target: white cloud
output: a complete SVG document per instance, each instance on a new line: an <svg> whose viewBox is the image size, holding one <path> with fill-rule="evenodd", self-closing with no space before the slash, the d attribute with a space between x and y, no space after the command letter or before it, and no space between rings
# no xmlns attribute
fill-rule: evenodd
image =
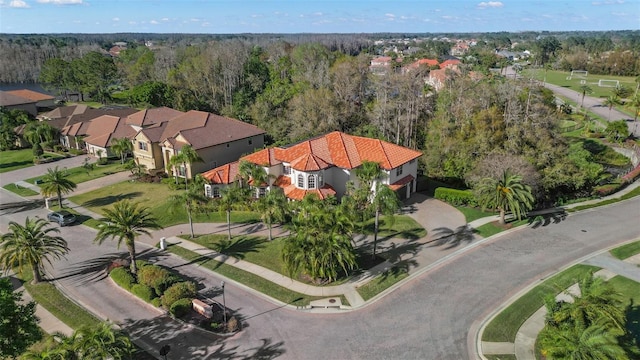
<svg viewBox="0 0 640 360"><path fill-rule="evenodd" d="M27 8L31 7L24 1L22 0L13 0L9 2L9 7L16 8Z"/></svg>
<svg viewBox="0 0 640 360"><path fill-rule="evenodd" d="M199 22L202 20L195 18L191 18L190 21L193 22Z"/></svg>
<svg viewBox="0 0 640 360"><path fill-rule="evenodd" d="M120 21L121 20L117 17L115 17L111 20L118 22L116 21Z"/></svg>
<svg viewBox="0 0 640 360"><path fill-rule="evenodd" d="M38 3L46 4L63 5L74 5L83 4L83 0L37 0Z"/></svg>
<svg viewBox="0 0 640 360"><path fill-rule="evenodd" d="M593 0L592 5L596 6L603 5L609 5L620 4L624 4L624 0L607 0L603 1L594 1Z"/></svg>
<svg viewBox="0 0 640 360"><path fill-rule="evenodd" d="M208 22L203 22L201 25L201 26L206 27L210 26L211 24Z"/></svg>
<svg viewBox="0 0 640 360"><path fill-rule="evenodd" d="M504 4L502 2L498 1L489 1L487 2L480 2L477 6L480 8L499 8L504 6Z"/></svg>
<svg viewBox="0 0 640 360"><path fill-rule="evenodd" d="M385 16L391 18L395 18L395 15L391 13L386 13Z"/></svg>
<svg viewBox="0 0 640 360"><path fill-rule="evenodd" d="M324 14L321 12L315 12L314 15L317 16L321 16Z"/></svg>
<svg viewBox="0 0 640 360"><path fill-rule="evenodd" d="M151 24L159 24L159 22L155 20L151 20L150 23Z"/></svg>
<svg viewBox="0 0 640 360"><path fill-rule="evenodd" d="M138 23L135 21L129 21L128 23L131 25L135 25Z"/></svg>
<svg viewBox="0 0 640 360"><path fill-rule="evenodd" d="M163 18L162 17L161 21L169 21L169 18L165 18L167 17Z"/></svg>

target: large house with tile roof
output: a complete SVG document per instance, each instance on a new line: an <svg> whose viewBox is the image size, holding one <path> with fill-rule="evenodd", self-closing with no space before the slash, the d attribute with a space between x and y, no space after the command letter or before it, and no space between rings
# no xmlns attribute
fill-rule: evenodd
<svg viewBox="0 0 640 360"><path fill-rule="evenodd" d="M24 111L33 116L36 116L38 111L36 105L37 101L14 95L9 92L5 91L0 91L0 106L9 110L20 110Z"/></svg>
<svg viewBox="0 0 640 360"><path fill-rule="evenodd" d="M138 110L130 108L104 109L86 108L82 106L76 107L69 107L60 111L59 113L50 112L42 115L43 120L54 127L60 129L60 143L68 149L87 150L87 152L95 154L98 149L94 147L93 152L88 148L85 142L87 137L93 137L104 134L102 132L112 130L111 123L108 119L104 126L98 125L100 122L93 122L98 119L121 118L125 118ZM109 152L102 148L104 156ZM54 118L53 116L57 116L61 114L61 117ZM119 125L124 126L124 122Z"/></svg>
<svg viewBox="0 0 640 360"><path fill-rule="evenodd" d="M51 108L55 106L55 97L50 95L27 89L21 89L15 90L7 91L9 94L30 100L35 102L37 108Z"/></svg>
<svg viewBox="0 0 640 360"><path fill-rule="evenodd" d="M134 157L139 164L145 165L149 172L154 173L163 171L168 174L182 177L191 178L196 174L236 160L244 154L250 153L264 146L264 137L265 131L253 125L237 120L205 112L192 110L185 113L168 108L159 108L141 111L128 117L129 125L137 129L137 133L133 136L134 148ZM178 154L184 145L190 145L204 161L173 168L167 167L172 157Z"/></svg>
<svg viewBox="0 0 640 360"><path fill-rule="evenodd" d="M354 169L358 168L365 160L379 163L384 174L380 180L398 193L401 199L407 198L416 191L417 160L423 153L381 140L351 135L336 131L289 146L264 149L241 158L240 161L247 161L262 167L269 176L269 183L253 186L257 198L274 189L281 189L290 200L302 200L307 194L314 194L322 200L330 196L342 197L346 192L348 182L358 183ZM219 197L221 189L238 181L239 160L213 169L201 174L209 183L205 185L205 194L210 197Z"/></svg>

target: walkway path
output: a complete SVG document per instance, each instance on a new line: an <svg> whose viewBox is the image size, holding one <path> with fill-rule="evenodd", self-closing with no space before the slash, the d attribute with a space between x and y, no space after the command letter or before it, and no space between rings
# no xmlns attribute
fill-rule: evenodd
<svg viewBox="0 0 640 360"><path fill-rule="evenodd" d="M518 360L535 360L535 344L538 334L544 327L547 310L544 306L539 309L526 320L519 329L516 335L515 343L502 343L482 342L482 355L489 355L493 354L497 355L514 354ZM640 264L640 254L624 260L620 260L614 257L607 251L593 256L581 263L583 264L596 266L602 268L593 275L608 280L618 275L620 275L640 283L640 270L637 265ZM565 290L569 293L576 295L581 294L577 283ZM556 300L571 301L571 297L563 292L556 296ZM504 309L510 304L504 304ZM516 301L515 297L511 302ZM491 320L486 322L487 325Z"/></svg>

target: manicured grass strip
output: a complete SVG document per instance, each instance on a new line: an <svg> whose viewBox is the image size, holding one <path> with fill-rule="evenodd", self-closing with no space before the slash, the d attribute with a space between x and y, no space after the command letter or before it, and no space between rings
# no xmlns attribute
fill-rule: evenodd
<svg viewBox="0 0 640 360"><path fill-rule="evenodd" d="M601 201L596 203L578 206L571 208L565 210L569 212L574 212L611 204L621 201L629 199L634 197L640 195L640 187L638 187L628 193L623 195L619 197Z"/></svg>
<svg viewBox="0 0 640 360"><path fill-rule="evenodd" d="M481 209L462 206L455 206L456 209L462 213L465 217L467 223L469 223L475 220L482 218L496 215L498 213L486 211L482 211Z"/></svg>
<svg viewBox="0 0 640 360"><path fill-rule="evenodd" d="M8 150L0 152L0 173L8 172L11 171L31 166L33 166L33 153L31 149L24 149L20 150Z"/></svg>
<svg viewBox="0 0 640 360"><path fill-rule="evenodd" d="M481 226L475 229L479 235L486 238L487 237L500 233L500 232L526 224L529 222L527 219L517 221L509 222L505 225L500 225L496 222L489 223Z"/></svg>
<svg viewBox="0 0 640 360"><path fill-rule="evenodd" d="M640 253L640 241L636 241L611 250L610 253L618 259L623 260Z"/></svg>
<svg viewBox="0 0 640 360"><path fill-rule="evenodd" d="M119 161L114 161L106 165L94 165L94 169L88 172L82 166L69 169L66 169L67 179L77 184L96 179L109 175L120 172L125 170ZM44 175L27 179L24 181L35 184L36 180L42 179ZM50 167L53 168L56 166L54 162ZM60 167L59 170L63 170Z"/></svg>
<svg viewBox="0 0 640 360"><path fill-rule="evenodd" d="M358 288L357 290L364 300L367 301L375 296L408 276L407 270L395 267L388 271L378 276L364 285Z"/></svg>
<svg viewBox="0 0 640 360"><path fill-rule="evenodd" d="M592 272L599 270L599 267L578 264L546 280L542 283L529 291L506 308L489 323L483 332L482 341L493 342L514 342L518 330L527 319L536 311L544 305L544 298L549 295L557 295L562 291L575 283L581 278Z"/></svg>
<svg viewBox="0 0 640 360"><path fill-rule="evenodd" d="M102 322L83 308L62 294L53 284L46 282L42 282L36 285L31 284L32 278L31 270L25 269L21 276L25 288L36 302L53 314L57 318L73 329L77 329L84 325L94 326Z"/></svg>
<svg viewBox="0 0 640 360"><path fill-rule="evenodd" d="M503 354L497 355L494 354L490 355L484 355L487 359L492 360L517 360L515 354Z"/></svg>
<svg viewBox="0 0 640 360"><path fill-rule="evenodd" d="M27 197L32 196L40 194L39 193L31 189L20 186L14 183L6 185L3 188L16 194L20 196Z"/></svg>
<svg viewBox="0 0 640 360"><path fill-rule="evenodd" d="M198 264L206 268L247 286L262 293L285 303L300 306L308 305L311 301L321 299L326 297L318 297L310 296L292 291L262 278L256 275L232 266L219 262L173 244L167 248L167 250L185 259ZM342 298L343 303L347 300Z"/></svg>
<svg viewBox="0 0 640 360"><path fill-rule="evenodd" d="M380 238L389 237L394 237L408 239L419 239L424 237L428 234L426 230L412 218L406 215L395 215L392 220L385 216L380 217L378 237ZM375 227L374 223L376 219L372 218L356 226L355 232L369 235L373 235Z"/></svg>

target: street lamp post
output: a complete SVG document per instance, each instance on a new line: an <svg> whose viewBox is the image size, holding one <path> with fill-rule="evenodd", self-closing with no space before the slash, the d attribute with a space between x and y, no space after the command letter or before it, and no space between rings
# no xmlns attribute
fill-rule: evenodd
<svg viewBox="0 0 640 360"><path fill-rule="evenodd" d="M225 291L225 282L223 281L221 281L222 294L223 300L223 319L225 327L226 327L227 320L226 317L226 310Z"/></svg>

